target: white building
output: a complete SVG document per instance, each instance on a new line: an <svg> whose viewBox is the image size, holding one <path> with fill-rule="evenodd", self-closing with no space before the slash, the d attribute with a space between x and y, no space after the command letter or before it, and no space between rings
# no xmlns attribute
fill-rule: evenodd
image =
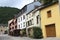
<svg viewBox="0 0 60 40"><path fill-rule="evenodd" d="M26 15L26 20L27 28L36 27L40 27L40 19L39 10L36 10L36 9L32 11L27 14Z"/></svg>
<svg viewBox="0 0 60 40"><path fill-rule="evenodd" d="M25 17L26 19L25 15L26 17L25 12L24 14L18 17L17 24L17 29L24 29L26 26Z"/></svg>
<svg viewBox="0 0 60 40"><path fill-rule="evenodd" d="M25 5L21 10L19 14L16 16L18 16L17 19L17 29L25 29L26 27L26 21L25 23L26 17L26 13L25 13L27 9Z"/></svg>
<svg viewBox="0 0 60 40"><path fill-rule="evenodd" d="M33 2L27 5L26 5L22 8L20 12L17 16L18 16L17 19L17 29L25 29L26 27L26 14L33 10L41 5L40 2L36 1L37 2Z"/></svg>

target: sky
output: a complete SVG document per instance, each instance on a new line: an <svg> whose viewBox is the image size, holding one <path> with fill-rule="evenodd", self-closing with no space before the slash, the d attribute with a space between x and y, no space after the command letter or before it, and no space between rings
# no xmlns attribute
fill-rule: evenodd
<svg viewBox="0 0 60 40"><path fill-rule="evenodd" d="M0 0L0 6L4 7L5 6L10 7L14 7L20 9L25 5L30 3L34 1L32 0Z"/></svg>

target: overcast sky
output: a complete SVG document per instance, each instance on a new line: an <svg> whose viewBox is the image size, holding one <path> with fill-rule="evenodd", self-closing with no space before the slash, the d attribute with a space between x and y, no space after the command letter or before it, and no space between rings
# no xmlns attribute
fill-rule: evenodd
<svg viewBox="0 0 60 40"><path fill-rule="evenodd" d="M0 0L0 6L4 6L15 7L20 9L25 5L29 3L33 2L33 0Z"/></svg>

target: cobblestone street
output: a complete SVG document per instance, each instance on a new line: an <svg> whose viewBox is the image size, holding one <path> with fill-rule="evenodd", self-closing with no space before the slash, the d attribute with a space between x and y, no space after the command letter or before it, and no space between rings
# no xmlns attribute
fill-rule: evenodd
<svg viewBox="0 0 60 40"><path fill-rule="evenodd" d="M26 37L16 37L5 35L0 35L0 40L60 40L60 38L50 37L52 38L40 39L33 39Z"/></svg>

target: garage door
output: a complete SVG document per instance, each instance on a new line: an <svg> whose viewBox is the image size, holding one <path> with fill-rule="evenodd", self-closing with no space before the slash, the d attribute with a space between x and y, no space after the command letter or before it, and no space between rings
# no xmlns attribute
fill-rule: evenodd
<svg viewBox="0 0 60 40"><path fill-rule="evenodd" d="M50 25L46 25L46 33L47 37L56 37L55 25L56 24L52 24Z"/></svg>

